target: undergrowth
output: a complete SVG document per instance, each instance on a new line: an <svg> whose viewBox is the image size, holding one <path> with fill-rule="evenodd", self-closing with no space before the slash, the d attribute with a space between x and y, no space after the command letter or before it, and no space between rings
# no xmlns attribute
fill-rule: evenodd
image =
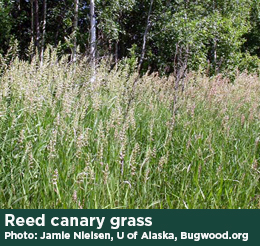
<svg viewBox="0 0 260 246"><path fill-rule="evenodd" d="M124 64L112 70L105 61L100 63L97 69L94 83L90 83L91 70L84 60L76 64L68 64L66 56L58 60L55 52L48 49L45 53L44 63L40 66L36 57L30 63L16 59L3 69L0 79L0 208L186 208L260 208L259 166L260 156L260 94L259 77L240 73L232 84L219 75L213 78L191 73L186 78L184 91L175 91L173 77L161 78L154 74L138 78L136 73L130 73L131 68Z"/></svg>

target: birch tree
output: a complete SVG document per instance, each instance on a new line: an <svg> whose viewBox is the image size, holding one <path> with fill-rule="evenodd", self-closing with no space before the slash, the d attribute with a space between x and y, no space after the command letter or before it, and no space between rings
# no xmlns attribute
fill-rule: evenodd
<svg viewBox="0 0 260 246"><path fill-rule="evenodd" d="M31 15L31 33L30 31L31 37L31 43L34 44L34 0L30 0L30 3L31 7L30 5Z"/></svg>
<svg viewBox="0 0 260 246"><path fill-rule="evenodd" d="M73 30L73 42L72 57L72 61L75 62L76 62L77 58L77 37L78 21L79 4L79 0L74 0L74 13Z"/></svg>
<svg viewBox="0 0 260 246"><path fill-rule="evenodd" d="M45 40L46 30L47 14L47 0L43 0L43 18L42 33L41 48L41 56L40 54L41 60L41 64L42 66L44 56L44 52Z"/></svg>
<svg viewBox="0 0 260 246"><path fill-rule="evenodd" d="M96 61L96 25L95 8L95 2L94 0L90 0L90 20L91 24L90 33L91 38L90 39L90 50L91 68L91 82L92 84L95 80L96 66L95 59Z"/></svg>
<svg viewBox="0 0 260 246"><path fill-rule="evenodd" d="M143 37L143 43L142 47L141 56L139 63L138 70L140 72L142 64L144 60L146 48L146 44L148 33L151 25L150 16L151 18L152 8L154 0L151 0L150 3L150 5L148 13L147 22L145 30Z"/></svg>
<svg viewBox="0 0 260 246"><path fill-rule="evenodd" d="M37 0L35 0L35 20L36 24L35 22L36 26L36 43L37 51L40 52L40 31L39 16L39 1Z"/></svg>

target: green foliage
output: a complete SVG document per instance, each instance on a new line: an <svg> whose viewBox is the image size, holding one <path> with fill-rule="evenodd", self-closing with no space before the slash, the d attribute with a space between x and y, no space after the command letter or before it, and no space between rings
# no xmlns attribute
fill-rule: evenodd
<svg viewBox="0 0 260 246"><path fill-rule="evenodd" d="M158 61L158 66L162 69L169 67L174 70L176 51L178 47L186 47L186 51L180 52L186 52L189 57L189 68L192 70L197 70L203 66L205 70L210 62L211 66L211 72L221 72L225 70L233 70L238 66L241 56L241 48L245 40L243 37L250 29L250 24L248 21L248 17L251 7L248 0L243 1L196 1L196 3L184 1L178 1L172 9L167 7L163 6L158 10L158 15L162 12L162 19L155 23L151 36L151 41L157 51L151 58L153 62Z"/></svg>
<svg viewBox="0 0 260 246"><path fill-rule="evenodd" d="M0 34L1 32L0 39L0 45L1 43L0 49L0 53L4 53L3 52L8 46L8 39L10 38L11 24L11 19L9 15L10 9L10 5L8 4L6 4L2 1L0 1Z"/></svg>
<svg viewBox="0 0 260 246"><path fill-rule="evenodd" d="M124 23L125 25L123 16L127 13L131 12L136 1L134 0L115 0L111 1L98 1L98 5L97 8L99 24L98 25L99 29L104 33L105 37L105 39L112 41L118 41L119 39L119 34L122 33L126 34L123 27Z"/></svg>
<svg viewBox="0 0 260 246"><path fill-rule="evenodd" d="M115 71L106 65L106 61L101 62L96 72L96 84L90 83L91 67L84 62L68 65L66 55L58 60L56 51L47 47L43 64L39 67L38 56L34 57L31 63L15 59L0 79L0 208L162 208L259 208L260 115L259 109L260 97L259 77L254 76L238 75L233 85L220 76L211 79L197 74L190 74L183 93L174 90L172 77L160 78L156 75L145 75L136 82L136 74L130 75L127 66L120 66ZM178 95L178 112L171 111L175 95Z"/></svg>
<svg viewBox="0 0 260 246"><path fill-rule="evenodd" d="M122 60L121 64L124 66L126 66L128 73L132 75L136 70L138 65L137 49L137 45L134 44L129 50L129 57Z"/></svg>
<svg viewBox="0 0 260 246"><path fill-rule="evenodd" d="M251 74L256 74L260 75L260 59L255 55L253 56L248 53L245 53L240 63L239 64L239 70L242 71L246 71Z"/></svg>
<svg viewBox="0 0 260 246"><path fill-rule="evenodd" d="M252 7L250 15L250 20L251 28L249 32L245 34L246 41L243 47L243 50L250 53L252 55L257 55L259 58L260 54L260 9L260 1L258 0L253 0L252 3Z"/></svg>
<svg viewBox="0 0 260 246"><path fill-rule="evenodd" d="M232 0L228 1L220 0L204 0L192 1L180 0L176 1L160 0L154 0L150 20L146 46L146 53L142 68L144 73L148 70L157 71L162 75L174 72L180 68L180 64L187 63L188 70L204 70L207 74L212 75L219 73L234 73L237 68L241 69L246 66L242 64L247 52L251 55L260 56L259 48L260 44L260 22L259 14L260 4L259 0ZM130 50L133 45L137 45L136 52L136 57L140 58L142 50L143 36L146 28L148 11L150 6L150 0L120 0L104 1L96 0L97 33L98 37L97 48L99 57L115 57L115 61L131 56ZM74 18L74 0L67 1L48 1L47 16L46 43L56 47L60 42L61 53L66 54L71 53L71 47L75 44L69 41L76 35L80 53L89 54L89 27L90 23L89 12L89 0L80 1L78 31L74 35L72 25ZM11 35L19 41L20 54L24 59L31 40L31 8L30 1L20 1L19 6L17 1L1 1L0 6L0 50L3 54L7 52ZM42 20L43 1L39 0L40 14L40 23Z"/></svg>

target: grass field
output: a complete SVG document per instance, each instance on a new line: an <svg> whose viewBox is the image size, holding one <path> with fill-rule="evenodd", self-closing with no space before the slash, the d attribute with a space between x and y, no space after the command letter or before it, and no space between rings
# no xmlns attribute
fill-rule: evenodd
<svg viewBox="0 0 260 246"><path fill-rule="evenodd" d="M46 51L45 63L39 68L36 59L30 63L16 59L0 78L0 208L186 208L260 208L260 166L260 81L257 76L238 74L233 84L220 76L209 78L199 74L189 74L185 81L185 91L174 91L174 78L159 78L156 74L146 75L137 80L137 74L130 75L128 66L119 66L118 70L111 70L103 61L97 70L95 84L90 84L90 71L83 61L76 65L68 65L65 57L57 63L55 53L49 56Z"/></svg>

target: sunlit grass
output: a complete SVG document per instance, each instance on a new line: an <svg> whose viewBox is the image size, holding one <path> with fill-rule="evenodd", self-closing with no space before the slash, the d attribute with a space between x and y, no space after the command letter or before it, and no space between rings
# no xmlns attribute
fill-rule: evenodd
<svg viewBox="0 0 260 246"><path fill-rule="evenodd" d="M259 78L244 74L238 75L234 83L230 83L220 76L211 79L191 73L186 79L184 92L177 92L177 104L173 108L174 96L173 78L160 78L155 75L145 75L135 83L137 74L129 75L127 66L119 66L118 71L112 70L104 62L98 67L95 84L90 84L90 71L84 61L76 65L68 65L65 57L58 62L54 51L50 56L47 50L43 66L39 67L36 59L31 63L15 60L0 78L0 208L260 208L259 166L260 156L260 88Z"/></svg>

